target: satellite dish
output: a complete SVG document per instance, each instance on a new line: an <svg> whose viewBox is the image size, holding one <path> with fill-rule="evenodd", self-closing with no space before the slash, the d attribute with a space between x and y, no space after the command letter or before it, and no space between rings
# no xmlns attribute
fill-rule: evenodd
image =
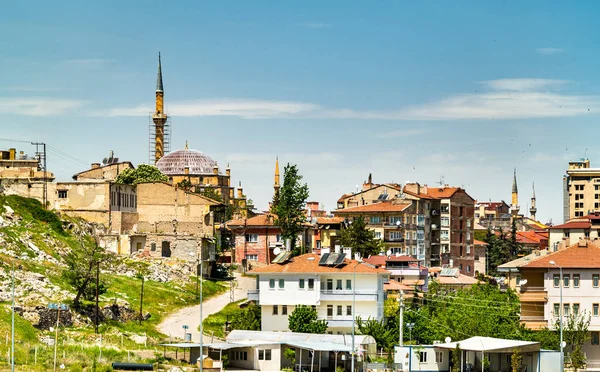
<svg viewBox="0 0 600 372"><path fill-rule="evenodd" d="M392 250L387 250L386 253L387 256L390 256L392 252L390 251Z"/></svg>
<svg viewBox="0 0 600 372"><path fill-rule="evenodd" d="M399 227L401 224L402 223L398 220L397 222L396 220L396 225Z"/></svg>
<svg viewBox="0 0 600 372"><path fill-rule="evenodd" d="M102 161L102 162L105 166L108 162L108 159L106 158L105 157Z"/></svg>
<svg viewBox="0 0 600 372"><path fill-rule="evenodd" d="M450 343L451 342L451 338L450 337L446 337L445 340L446 343Z"/></svg>
<svg viewBox="0 0 600 372"><path fill-rule="evenodd" d="M281 251L281 249L277 247L273 250L273 252L275 255L279 255Z"/></svg>

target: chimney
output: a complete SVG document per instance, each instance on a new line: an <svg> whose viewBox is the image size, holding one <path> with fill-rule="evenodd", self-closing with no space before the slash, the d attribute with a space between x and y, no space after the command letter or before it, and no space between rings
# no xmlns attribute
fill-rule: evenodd
<svg viewBox="0 0 600 372"><path fill-rule="evenodd" d="M189 167L186 166L184 169L184 174L189 175L190 171Z"/></svg>
<svg viewBox="0 0 600 372"><path fill-rule="evenodd" d="M231 172L229 164L227 164L226 171L226 176L229 177L230 177L230 172Z"/></svg>
<svg viewBox="0 0 600 372"><path fill-rule="evenodd" d="M100 168L100 163L92 163L91 165L91 169L95 169Z"/></svg>
<svg viewBox="0 0 600 372"><path fill-rule="evenodd" d="M14 148L10 148L9 151L9 160L16 160L16 149Z"/></svg>
<svg viewBox="0 0 600 372"><path fill-rule="evenodd" d="M243 188L239 187L237 190L237 198L239 199L243 198Z"/></svg>
<svg viewBox="0 0 600 372"><path fill-rule="evenodd" d="M214 175L218 175L218 173L219 169L217 164L215 164L215 166L213 168L213 173Z"/></svg>

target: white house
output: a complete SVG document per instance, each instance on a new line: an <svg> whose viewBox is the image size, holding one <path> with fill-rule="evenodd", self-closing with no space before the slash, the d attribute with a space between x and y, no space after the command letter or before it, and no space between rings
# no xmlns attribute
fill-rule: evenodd
<svg viewBox="0 0 600 372"><path fill-rule="evenodd" d="M377 268L360 261L346 259L343 253L322 254L307 254L295 257L276 263L250 271L248 275L256 275L256 289L248 291L248 299L257 301L261 308L261 330L266 331L288 331L288 317L298 304L316 307L319 318L328 321L328 333L351 333L353 317L383 319L384 283L388 281L389 274L385 269Z"/></svg>
<svg viewBox="0 0 600 372"><path fill-rule="evenodd" d="M549 227L549 250L554 251L565 248L576 243L580 240L597 240L600 236L600 212L596 212L585 216L574 218L569 220L563 224Z"/></svg>
<svg viewBox="0 0 600 372"><path fill-rule="evenodd" d="M600 368L600 242L583 240L567 248L546 255L519 267L521 278L519 295L521 303L521 320L527 327L535 329L546 327L554 329L561 312L560 293L562 288L562 311L565 317L571 314L590 316L589 338L584 344L582 350L586 353L588 368ZM570 353L571 348L568 344L565 349L566 354Z"/></svg>

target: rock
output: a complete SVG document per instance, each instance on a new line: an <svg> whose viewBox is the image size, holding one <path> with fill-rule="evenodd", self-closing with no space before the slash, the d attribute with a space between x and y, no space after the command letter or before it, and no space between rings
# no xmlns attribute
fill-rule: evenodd
<svg viewBox="0 0 600 372"><path fill-rule="evenodd" d="M4 207L5 211L4 216L9 219L13 219L14 215L14 211L10 206L6 205Z"/></svg>
<svg viewBox="0 0 600 372"><path fill-rule="evenodd" d="M40 320L40 316L39 313L35 312L24 312L22 315L22 317L31 323L34 327L38 325Z"/></svg>

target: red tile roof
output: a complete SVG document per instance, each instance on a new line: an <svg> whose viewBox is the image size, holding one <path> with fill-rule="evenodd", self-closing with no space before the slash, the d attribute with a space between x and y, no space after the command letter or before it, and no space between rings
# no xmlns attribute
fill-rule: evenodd
<svg viewBox="0 0 600 372"><path fill-rule="evenodd" d="M401 255L399 256L391 256L387 257L386 261L393 262L418 262L419 260L410 256L405 255Z"/></svg>
<svg viewBox="0 0 600 372"><path fill-rule="evenodd" d="M389 283L384 283L384 290L387 291L398 291L402 290L405 291L413 291L414 287L401 283L397 281L389 279Z"/></svg>
<svg viewBox="0 0 600 372"><path fill-rule="evenodd" d="M250 275L268 273L354 273L363 274L383 274L388 273L385 269L375 268L367 264L361 264L357 260L344 259L344 263L337 266L319 266L320 255L310 253L292 258L288 261L282 264L271 264L261 268L257 268L249 272Z"/></svg>
<svg viewBox="0 0 600 372"><path fill-rule="evenodd" d="M332 211L333 214L337 214L354 213L358 212L363 213L370 213L393 212L401 212L405 210L411 206L410 202L406 204L404 203L399 204L389 201L387 202L383 202L363 205L361 206L351 207Z"/></svg>
<svg viewBox="0 0 600 372"><path fill-rule="evenodd" d="M444 285L468 285L477 284L479 281L476 279L463 274L458 274L458 277L450 276L442 276L438 275L434 280L438 282L439 284Z"/></svg>
<svg viewBox="0 0 600 372"><path fill-rule="evenodd" d="M427 190L427 194L437 199L444 199L452 197L457 191L462 190L458 187L428 187Z"/></svg>
<svg viewBox="0 0 600 372"><path fill-rule="evenodd" d="M521 266L523 268L554 268L555 266L550 264L550 261L554 261L558 267L575 269L580 268L587 268L600 269L600 247L595 241L583 241L566 248L549 254L541 258ZM585 246L580 245L585 244Z"/></svg>
<svg viewBox="0 0 600 372"><path fill-rule="evenodd" d="M509 207L508 206L508 204L503 201L497 202L481 202L477 201L476 204L483 205L485 210L491 210L495 211L499 208L503 206Z"/></svg>
<svg viewBox="0 0 600 372"><path fill-rule="evenodd" d="M403 193L413 196L418 197L424 199L434 199L433 197L427 194L423 193L417 193L410 191L405 188L404 187Z"/></svg>
<svg viewBox="0 0 600 372"><path fill-rule="evenodd" d="M341 217L317 217L317 224L338 224L343 222L345 218Z"/></svg>
<svg viewBox="0 0 600 372"><path fill-rule="evenodd" d="M483 245L487 245L487 243L486 242L475 239L474 238L473 243L474 245L478 245L482 246Z"/></svg>
<svg viewBox="0 0 600 372"><path fill-rule="evenodd" d="M591 226L591 222L589 221L582 221L580 222L575 221L571 222L568 222L564 224L549 227L549 229L581 229L590 228Z"/></svg>
<svg viewBox="0 0 600 372"><path fill-rule="evenodd" d="M518 231L517 234L517 242L525 244L542 244L543 240L547 242L548 238L548 232L544 231Z"/></svg>
<svg viewBox="0 0 600 372"><path fill-rule="evenodd" d="M379 267L385 267L385 263L387 259L387 257L383 255L373 255L369 257L362 260L374 266Z"/></svg>
<svg viewBox="0 0 600 372"><path fill-rule="evenodd" d="M229 227L238 227L249 226L253 227L262 226L276 226L274 223L277 217L275 214L270 213L267 213L259 215L246 219L240 219L228 221L226 224Z"/></svg>

